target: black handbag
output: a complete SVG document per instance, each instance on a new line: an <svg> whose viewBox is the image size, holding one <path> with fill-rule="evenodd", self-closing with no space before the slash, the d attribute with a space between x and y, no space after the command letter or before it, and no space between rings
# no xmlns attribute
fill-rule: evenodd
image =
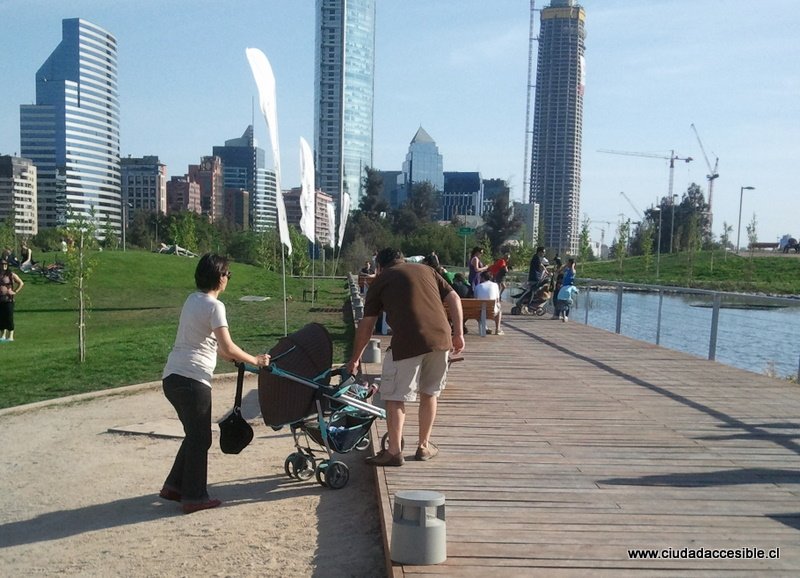
<svg viewBox="0 0 800 578"><path fill-rule="evenodd" d="M228 454L238 454L251 442L254 436L253 429L241 414L242 393L245 365L241 362L238 366L237 384L235 401L233 409L229 415L219 422L220 434L220 447L222 452Z"/></svg>

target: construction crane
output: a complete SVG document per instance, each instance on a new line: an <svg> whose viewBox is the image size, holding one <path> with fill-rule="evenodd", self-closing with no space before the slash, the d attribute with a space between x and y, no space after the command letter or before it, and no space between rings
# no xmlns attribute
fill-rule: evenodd
<svg viewBox="0 0 800 578"><path fill-rule="evenodd" d="M712 167L694 123L692 123L691 127L695 134L702 153L709 171L709 173L706 177L708 181L708 228L711 232L713 220L713 212L712 205L714 180L719 177L718 170L719 157L715 157L715 162L713 168Z"/></svg>
<svg viewBox="0 0 800 578"><path fill-rule="evenodd" d="M632 201L625 192L621 191L620 193L627 201L631 207L643 222L644 218L642 214L634 204Z"/></svg>
<svg viewBox="0 0 800 578"><path fill-rule="evenodd" d="M623 151L599 149L598 152L613 154L642 157L663 159L669 161L669 173L668 196L672 209L672 220L670 236L670 252L672 252L674 227L674 199L673 195L674 175L674 169L675 161L682 161L688 163L694 160L692 157L680 157L676 155L674 149L670 151L669 157L661 154Z"/></svg>
<svg viewBox="0 0 800 578"><path fill-rule="evenodd" d="M532 145L532 129L531 112L533 88L534 55L536 44L538 38L535 34L535 0L530 0L530 19L528 65L526 105L526 120L524 157L523 180L523 195L522 202L527 203L531 202L530 180L531 176L531 169L530 148Z"/></svg>
<svg viewBox="0 0 800 578"><path fill-rule="evenodd" d="M593 229L599 229L601 232L600 248L601 258L602 259L603 246L605 246L605 238L606 226L602 227L593 227ZM603 224L609 227L616 224L616 223L609 221L594 221L593 219L592 223L598 223Z"/></svg>

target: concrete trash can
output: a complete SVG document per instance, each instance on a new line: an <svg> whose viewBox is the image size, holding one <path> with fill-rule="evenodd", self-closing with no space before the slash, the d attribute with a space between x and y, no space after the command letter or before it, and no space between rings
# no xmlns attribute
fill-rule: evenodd
<svg viewBox="0 0 800 578"><path fill-rule="evenodd" d="M397 492L394 498L393 519L390 552L391 560L403 564L422 565L439 564L447 559L446 549L445 495L432 491L410 490Z"/></svg>
<svg viewBox="0 0 800 578"><path fill-rule="evenodd" d="M376 364L381 364L381 358L380 339L370 339L370 340L361 357L361 361L365 363Z"/></svg>

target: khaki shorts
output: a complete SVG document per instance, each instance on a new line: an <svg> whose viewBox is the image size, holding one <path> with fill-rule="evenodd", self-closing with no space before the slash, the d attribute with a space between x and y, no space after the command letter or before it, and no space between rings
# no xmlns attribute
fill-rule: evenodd
<svg viewBox="0 0 800 578"><path fill-rule="evenodd" d="M417 401L417 391L436 397L445 389L448 364L449 351L436 351L394 362L391 350L385 354L382 369L381 382L379 390L381 399L391 401Z"/></svg>

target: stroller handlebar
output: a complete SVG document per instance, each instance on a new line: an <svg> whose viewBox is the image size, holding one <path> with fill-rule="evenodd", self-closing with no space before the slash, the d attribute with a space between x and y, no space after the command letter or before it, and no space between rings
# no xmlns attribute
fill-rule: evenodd
<svg viewBox="0 0 800 578"><path fill-rule="evenodd" d="M239 368L243 367L245 371L257 374L260 372L260 368L257 366L242 362L234 362L235 366Z"/></svg>

